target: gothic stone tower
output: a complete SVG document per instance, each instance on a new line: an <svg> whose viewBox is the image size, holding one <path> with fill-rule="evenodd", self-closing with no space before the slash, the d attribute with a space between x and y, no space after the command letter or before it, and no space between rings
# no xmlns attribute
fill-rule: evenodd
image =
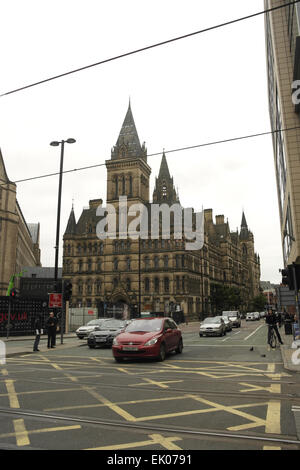
<svg viewBox="0 0 300 470"><path fill-rule="evenodd" d="M116 144L113 148L111 154L111 159L106 161L107 175L107 203L113 204L117 209L119 196L127 196L129 206L135 203L142 203L144 204L149 202L149 178L151 173L151 169L147 163L147 150L144 142L141 147L132 113L130 103Z"/></svg>

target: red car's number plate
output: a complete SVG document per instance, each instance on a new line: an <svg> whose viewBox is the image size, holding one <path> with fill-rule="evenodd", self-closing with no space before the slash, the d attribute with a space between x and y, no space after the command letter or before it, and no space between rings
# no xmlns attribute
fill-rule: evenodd
<svg viewBox="0 0 300 470"><path fill-rule="evenodd" d="M134 346L123 346L123 350L126 351L138 351L138 347Z"/></svg>

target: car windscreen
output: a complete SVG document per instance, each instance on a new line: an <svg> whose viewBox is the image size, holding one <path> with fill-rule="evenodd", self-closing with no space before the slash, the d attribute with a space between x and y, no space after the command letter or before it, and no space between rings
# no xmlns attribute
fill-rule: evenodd
<svg viewBox="0 0 300 470"><path fill-rule="evenodd" d="M160 331L162 327L162 324L163 320L161 319L153 319L145 320L147 319L143 320L139 320L133 321L127 326L126 331L127 332L134 332L138 331L145 332L151 332Z"/></svg>
<svg viewBox="0 0 300 470"><path fill-rule="evenodd" d="M103 321L100 326L101 326L102 329L111 328L121 328L125 327L126 324L125 321L119 320L111 320L109 321Z"/></svg>
<svg viewBox="0 0 300 470"><path fill-rule="evenodd" d="M93 326L98 325L98 326L102 324L104 322L108 320L102 319L96 319L89 321L87 324L87 326Z"/></svg>
<svg viewBox="0 0 300 470"><path fill-rule="evenodd" d="M206 318L204 321L204 323L220 323L220 318L213 317L211 318Z"/></svg>

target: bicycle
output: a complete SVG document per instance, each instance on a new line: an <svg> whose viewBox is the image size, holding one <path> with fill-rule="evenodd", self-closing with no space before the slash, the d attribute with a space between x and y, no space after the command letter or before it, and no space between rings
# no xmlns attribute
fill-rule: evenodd
<svg viewBox="0 0 300 470"><path fill-rule="evenodd" d="M278 345L279 347L279 342L273 326L274 325L269 325L269 328L271 328L269 344L271 348L275 349Z"/></svg>

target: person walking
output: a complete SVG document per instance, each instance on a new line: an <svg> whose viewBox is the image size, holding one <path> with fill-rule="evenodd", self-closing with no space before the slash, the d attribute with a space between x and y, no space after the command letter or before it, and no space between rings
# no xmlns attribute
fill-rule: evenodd
<svg viewBox="0 0 300 470"><path fill-rule="evenodd" d="M50 312L49 317L46 323L47 324L48 340L48 348L55 348L56 337L57 319L54 315L54 312Z"/></svg>
<svg viewBox="0 0 300 470"><path fill-rule="evenodd" d="M268 309L267 315L266 318L266 323L268 326L268 345L270 346L271 335L272 329L273 328L275 332L280 343L281 344L283 344L281 337L278 330L277 325L278 320L276 315L273 311L272 309Z"/></svg>
<svg viewBox="0 0 300 470"><path fill-rule="evenodd" d="M38 313L35 319L34 326L36 336L35 339L33 347L33 351L36 352L36 351L40 351L38 348L41 334L43 334L42 323L42 315L39 313Z"/></svg>

